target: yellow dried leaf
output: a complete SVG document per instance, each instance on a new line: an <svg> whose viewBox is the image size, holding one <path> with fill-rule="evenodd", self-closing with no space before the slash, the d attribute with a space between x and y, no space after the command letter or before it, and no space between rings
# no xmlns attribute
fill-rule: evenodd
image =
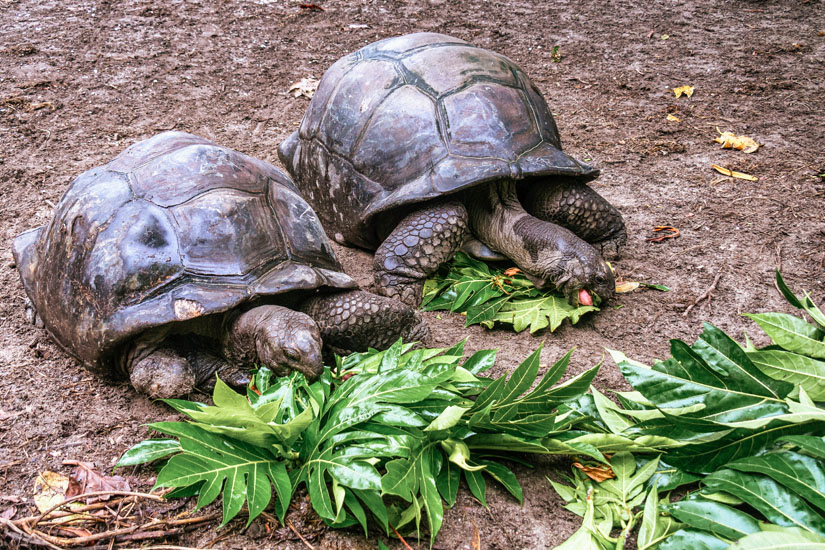
<svg viewBox="0 0 825 550"><path fill-rule="evenodd" d="M680 119L675 116L671 114L668 114L666 118L668 121L681 122Z"/></svg>
<svg viewBox="0 0 825 550"><path fill-rule="evenodd" d="M63 502L66 498L66 493L69 487L70 481L69 477L50 471L44 471L39 473L35 481L34 488L35 493L33 497L34 502L38 510L42 513ZM71 515L60 518L61 523L76 519L80 516ZM79 502L74 502L67 505L70 509L84 506Z"/></svg>
<svg viewBox="0 0 825 550"><path fill-rule="evenodd" d="M675 97L678 98L683 94L689 98L693 95L694 87L689 85L685 85L680 87L678 87L671 90L675 93Z"/></svg>
<svg viewBox="0 0 825 550"><path fill-rule="evenodd" d="M746 153L753 153L761 146L756 141L749 137L745 136L737 136L731 132L720 132L720 136L714 139L715 142L722 144L722 148L732 148L740 150Z"/></svg>
<svg viewBox="0 0 825 550"><path fill-rule="evenodd" d="M758 178L744 173L733 171L715 164L711 167L718 172L724 175L735 178L742 179L750 181L758 181Z"/></svg>
<svg viewBox="0 0 825 550"><path fill-rule="evenodd" d="M312 77L306 77L297 82L293 83L287 92L290 93L296 98L302 96L311 99L317 89L319 82L320 81Z"/></svg>
<svg viewBox="0 0 825 550"><path fill-rule="evenodd" d="M615 474L609 466L595 466L583 465L578 462L574 462L573 466L579 469L590 478L597 482L601 482L611 478L615 478Z"/></svg>
<svg viewBox="0 0 825 550"><path fill-rule="evenodd" d="M617 281L615 287L615 293L626 293L630 292L639 288L640 284L639 282L631 281Z"/></svg>

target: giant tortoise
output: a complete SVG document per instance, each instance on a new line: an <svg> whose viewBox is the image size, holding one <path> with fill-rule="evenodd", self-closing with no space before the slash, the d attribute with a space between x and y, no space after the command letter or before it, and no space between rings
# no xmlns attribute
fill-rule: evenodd
<svg viewBox="0 0 825 550"><path fill-rule="evenodd" d="M563 291L571 302L592 303L592 293L608 299L614 291L614 277L602 254L616 255L627 237L620 213L585 183L599 175L597 170L563 153L557 128L545 100L526 74L508 58L444 34L418 33L378 41L340 59L326 71L298 129L280 145L279 154L301 193L315 209L328 233L339 243L373 249L377 291L412 304L419 303L423 281L462 246L475 257L513 260L538 287L553 286Z"/></svg>
<svg viewBox="0 0 825 550"><path fill-rule="evenodd" d="M392 299L362 291L340 266L313 210L298 194L287 175L271 165L187 133L167 132L130 146L107 165L89 170L75 179L58 205L51 223L17 236L12 249L23 283L37 314L55 340L96 374L128 376L137 390L156 397L181 396L221 370L231 382L242 383L246 370L256 364L268 365L281 375L292 368L314 377L322 370L322 341L337 352L388 346L399 337L414 340L426 335L426 328L415 309Z"/></svg>

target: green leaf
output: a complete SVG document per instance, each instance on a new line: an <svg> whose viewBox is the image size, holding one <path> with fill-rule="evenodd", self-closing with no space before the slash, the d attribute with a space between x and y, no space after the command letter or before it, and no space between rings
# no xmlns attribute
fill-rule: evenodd
<svg viewBox="0 0 825 550"><path fill-rule="evenodd" d="M809 293L806 292L804 297L801 298L793 293L786 284L780 272L776 270L776 280L777 286L782 294L791 305L797 308L805 310L818 325L821 329L825 330L825 315L815 304L812 300Z"/></svg>
<svg viewBox="0 0 825 550"><path fill-rule="evenodd" d="M155 487L186 487L203 482L199 492L198 509L214 501L223 489L223 525L237 515L244 502L248 501L249 515L247 525L265 509L271 498L271 482L281 492L286 488L286 494L280 493L280 498L288 498L291 493L289 481L284 464L266 451L241 442L218 437L192 424L163 422L150 425L153 429L179 438L183 451L170 459L158 474Z"/></svg>
<svg viewBox="0 0 825 550"><path fill-rule="evenodd" d="M734 544L730 546L730 550L825 550L825 539L818 537L812 539L810 535L806 535L790 530L783 532L776 532L774 531L755 533L741 539Z"/></svg>
<svg viewBox="0 0 825 550"><path fill-rule="evenodd" d="M823 342L824 332L816 327L794 316L780 313L768 313L764 314L746 314L745 316L753 319L775 343L787 350L820 359L825 359L825 342Z"/></svg>
<svg viewBox="0 0 825 550"><path fill-rule="evenodd" d="M764 474L791 490L821 510L825 511L825 467L822 462L810 457L791 451L781 451L757 456L753 456L740 459L727 465L727 467L739 471Z"/></svg>
<svg viewBox="0 0 825 550"><path fill-rule="evenodd" d="M424 431L446 430L455 426L459 423L464 413L471 409L469 407L453 406L449 406L443 410L440 415L424 428Z"/></svg>
<svg viewBox="0 0 825 550"><path fill-rule="evenodd" d="M495 362L497 350L480 350L475 353L465 361L462 367L473 374L479 374L489 369Z"/></svg>
<svg viewBox="0 0 825 550"><path fill-rule="evenodd" d="M767 376L802 386L815 401L825 401L825 361L820 361L800 354L779 350L758 350L747 354L756 366Z"/></svg>
<svg viewBox="0 0 825 550"><path fill-rule="evenodd" d="M143 464L157 460L181 451L182 449L179 442L173 439L149 439L135 445L125 452L115 465L116 468L127 466Z"/></svg>
<svg viewBox="0 0 825 550"><path fill-rule="evenodd" d="M486 508L488 507L486 501L486 484L480 471L462 470L469 489L472 495Z"/></svg>
<svg viewBox="0 0 825 550"><path fill-rule="evenodd" d="M693 529L681 529L666 539L656 550L725 550L729 548L729 543L719 539L705 532Z"/></svg>
<svg viewBox="0 0 825 550"><path fill-rule="evenodd" d="M816 458L825 459L825 439L817 436L811 436L802 435L798 436L785 436L777 439L782 442L787 442L797 446L803 451Z"/></svg>
<svg viewBox="0 0 825 550"><path fill-rule="evenodd" d="M443 465L441 470L436 480L437 487L439 492L449 508L453 507L456 501L461 472L460 468L451 461L446 461Z"/></svg>
<svg viewBox="0 0 825 550"><path fill-rule="evenodd" d="M488 460L479 460L478 463L486 467L483 471L492 477L504 486L510 494L518 500L520 504L523 504L523 494L521 486L512 471L500 463Z"/></svg>
<svg viewBox="0 0 825 550"><path fill-rule="evenodd" d="M721 539L736 540L748 534L760 531L759 522L751 516L734 508L720 503L702 499L691 499L673 503L662 507L663 511L670 514L689 527L709 532Z"/></svg>
<svg viewBox="0 0 825 550"><path fill-rule="evenodd" d="M825 534L825 519L796 495L766 476L749 474L727 469L715 472L703 480L703 484L709 491L723 491L734 495L762 513L768 520L782 526L798 527L821 535Z"/></svg>

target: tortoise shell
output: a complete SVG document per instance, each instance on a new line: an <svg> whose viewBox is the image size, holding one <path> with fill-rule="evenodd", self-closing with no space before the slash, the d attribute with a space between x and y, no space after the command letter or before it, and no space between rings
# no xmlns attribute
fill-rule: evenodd
<svg viewBox="0 0 825 550"><path fill-rule="evenodd" d="M341 243L373 248L379 244L372 222L377 213L455 192L474 185L498 179L560 174L592 179L599 171L562 153L558 131L549 108L536 86L515 63L503 56L449 36L432 33L418 33L378 41L338 60L324 74L298 130L279 147L279 155L303 195L314 207L328 231Z"/></svg>
<svg viewBox="0 0 825 550"><path fill-rule="evenodd" d="M298 289L350 288L356 285L343 271L317 218L308 204L298 195L289 177L276 167L187 133L167 132L130 146L105 166L92 169L76 178L57 206L51 223L16 237L12 249L26 291L48 330L59 344L98 374L113 374L109 360L121 344L148 329L225 311L246 302Z"/></svg>

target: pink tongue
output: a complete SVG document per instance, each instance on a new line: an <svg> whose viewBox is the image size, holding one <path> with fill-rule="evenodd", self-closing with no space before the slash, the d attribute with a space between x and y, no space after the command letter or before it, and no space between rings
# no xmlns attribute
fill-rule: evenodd
<svg viewBox="0 0 825 550"><path fill-rule="evenodd" d="M593 304L592 298L590 294L586 289L582 288L579 292L578 297L580 304L586 306L592 306Z"/></svg>

